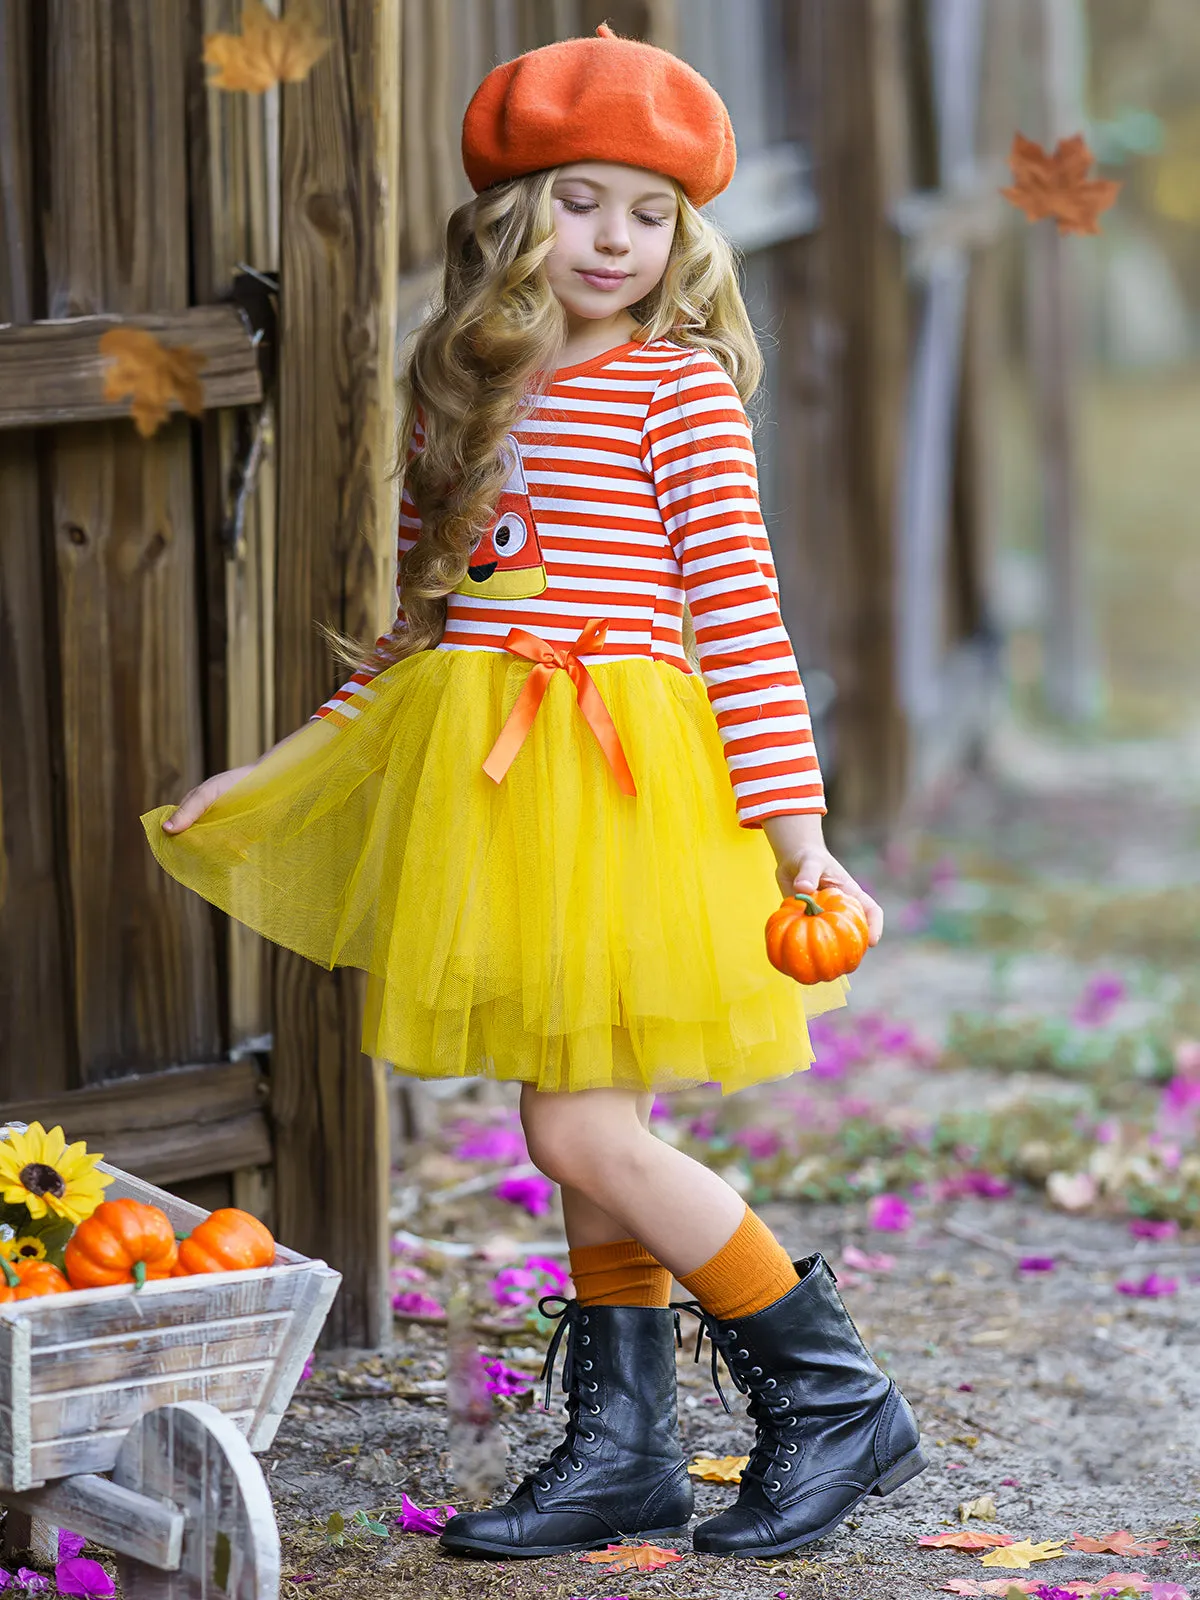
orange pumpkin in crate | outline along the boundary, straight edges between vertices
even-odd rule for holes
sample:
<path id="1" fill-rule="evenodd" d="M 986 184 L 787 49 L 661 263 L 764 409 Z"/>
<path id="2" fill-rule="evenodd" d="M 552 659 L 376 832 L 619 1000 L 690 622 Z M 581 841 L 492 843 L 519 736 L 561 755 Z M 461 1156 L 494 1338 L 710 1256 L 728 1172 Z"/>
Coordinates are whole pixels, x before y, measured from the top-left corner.
<path id="1" fill-rule="evenodd" d="M 67 1276 L 73 1288 L 89 1288 L 133 1282 L 138 1289 L 148 1280 L 169 1278 L 179 1256 L 172 1222 L 161 1209 L 129 1198 L 104 1201 L 77 1228 L 63 1250 Z"/>
<path id="2" fill-rule="evenodd" d="M 869 944 L 869 930 L 865 912 L 860 902 L 835 887 L 820 889 L 814 895 L 799 893 L 787 898 L 766 923 L 767 956 L 774 967 L 804 985 L 830 981 L 856 970 Z"/>
<path id="3" fill-rule="evenodd" d="M 39 1260 L 22 1260 L 13 1262 L 0 1255 L 0 1268 L 4 1274 L 0 1285 L 0 1303 L 8 1303 L 53 1294 L 70 1292 L 72 1286 L 62 1272 L 51 1263 Z"/>
<path id="4" fill-rule="evenodd" d="M 255 1269 L 273 1265 L 275 1257 L 275 1240 L 263 1223 L 248 1213 L 235 1208 L 221 1208 L 214 1211 L 194 1228 L 191 1234 L 180 1243 L 178 1263 L 172 1276 Z"/>

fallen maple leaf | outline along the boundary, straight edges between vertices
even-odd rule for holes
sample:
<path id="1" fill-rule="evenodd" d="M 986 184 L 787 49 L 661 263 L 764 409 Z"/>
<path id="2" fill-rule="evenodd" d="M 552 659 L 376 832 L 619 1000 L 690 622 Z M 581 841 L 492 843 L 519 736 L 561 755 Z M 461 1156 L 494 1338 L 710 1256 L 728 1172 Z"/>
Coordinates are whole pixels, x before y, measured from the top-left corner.
<path id="1" fill-rule="evenodd" d="M 651 1545 L 609 1545 L 605 1550 L 584 1553 L 578 1558 L 582 1561 L 592 1563 L 613 1563 L 604 1567 L 607 1574 L 635 1570 L 654 1570 L 683 1558 L 676 1552 Z"/>
<path id="2" fill-rule="evenodd" d="M 1081 133 L 1058 141 L 1053 152 L 1048 154 L 1037 142 L 1025 138 L 1018 132 L 1014 137 L 1009 159 L 1015 182 L 1013 186 L 999 191 L 1032 222 L 1051 217 L 1056 221 L 1060 233 L 1099 234 L 1097 215 L 1113 205 L 1121 184 L 1108 180 L 1089 180 L 1086 175 L 1095 158 Z"/>
<path id="3" fill-rule="evenodd" d="M 204 35 L 203 62 L 218 69 L 207 81 L 209 86 L 225 90 L 260 93 L 282 82 L 298 82 L 306 79 L 313 65 L 329 50 L 331 40 L 319 33 L 313 6 L 292 4 L 286 16 L 276 19 L 260 0 L 248 0 L 242 12 L 242 34 L 213 33 Z"/>
<path id="4" fill-rule="evenodd" d="M 687 1469 L 689 1474 L 703 1481 L 740 1484 L 742 1471 L 749 1462 L 749 1456 L 725 1456 L 720 1458 L 700 1456 L 694 1459 Z"/>
<path id="5" fill-rule="evenodd" d="M 1097 1585 L 1097 1593 L 1107 1589 L 1132 1589 L 1137 1592 L 1151 1591 L 1154 1586 L 1144 1573 L 1132 1572 L 1128 1573 L 1112 1572 Z"/>
<path id="6" fill-rule="evenodd" d="M 986 1549 L 1012 1545 L 1015 1539 L 1010 1535 L 981 1531 L 963 1529 L 922 1537 L 917 1541 L 920 1546 L 969 1550 Z"/>
<path id="7" fill-rule="evenodd" d="M 1035 1562 L 1054 1560 L 1064 1555 L 1061 1541 L 1049 1540 L 1038 1543 L 1022 1540 L 1006 1546 L 991 1550 L 982 1557 L 982 1566 L 1017 1568 L 1027 1568 Z"/>
<path id="8" fill-rule="evenodd" d="M 973 1517 L 980 1520 L 993 1521 L 997 1519 L 998 1513 L 993 1496 L 986 1495 L 960 1503 L 956 1510 L 960 1521 L 964 1523 Z"/>
<path id="9" fill-rule="evenodd" d="M 1127 1530 L 1122 1529 L 1093 1539 L 1078 1533 L 1074 1534 L 1070 1549 L 1090 1553 L 1108 1553 L 1141 1556 L 1155 1554 L 1169 1546 L 1169 1539 L 1139 1541 Z"/>
<path id="10" fill-rule="evenodd" d="M 99 339 L 99 351 L 111 362 L 105 371 L 103 396 L 106 401 L 118 401 L 132 395 L 131 412 L 139 433 L 149 438 L 168 417 L 170 400 L 175 399 L 190 416 L 201 416 L 203 409 L 203 390 L 198 371 L 206 364 L 206 357 L 188 346 L 168 347 L 146 330 L 129 327 L 111 329 Z"/>

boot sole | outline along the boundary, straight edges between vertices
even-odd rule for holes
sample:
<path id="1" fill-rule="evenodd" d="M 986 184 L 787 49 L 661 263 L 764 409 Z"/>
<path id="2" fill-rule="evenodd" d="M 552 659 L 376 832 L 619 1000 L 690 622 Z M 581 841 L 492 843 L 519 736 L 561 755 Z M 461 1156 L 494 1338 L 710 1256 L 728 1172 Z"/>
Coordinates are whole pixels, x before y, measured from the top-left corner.
<path id="1" fill-rule="evenodd" d="M 839 1515 L 822 1527 L 796 1539 L 769 1546 L 758 1546 L 730 1551 L 706 1550 L 692 1542 L 696 1553 L 733 1555 L 737 1559 L 756 1559 L 781 1555 L 815 1542 L 832 1532 L 870 1495 L 885 1496 L 909 1481 L 927 1468 L 930 1463 L 922 1448 L 918 1445 L 889 1468 Z"/>
<path id="2" fill-rule="evenodd" d="M 534 1559 L 579 1551 L 602 1550 L 624 1538 L 636 1538 L 644 1542 L 669 1538 L 674 1539 L 684 1538 L 688 1535 L 689 1523 L 677 1527 L 630 1531 L 601 1539 L 574 1543 L 538 1546 L 513 1546 L 480 1540 L 460 1543 L 442 1538 L 439 1543 L 452 1554 L 502 1557 L 510 1559 Z"/>

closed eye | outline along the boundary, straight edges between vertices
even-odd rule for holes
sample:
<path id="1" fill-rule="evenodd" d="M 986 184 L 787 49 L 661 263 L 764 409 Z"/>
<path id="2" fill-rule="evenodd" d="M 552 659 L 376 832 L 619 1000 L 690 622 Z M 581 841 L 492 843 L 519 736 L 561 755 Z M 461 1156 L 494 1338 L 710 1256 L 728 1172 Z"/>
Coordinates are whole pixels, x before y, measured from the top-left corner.
<path id="1" fill-rule="evenodd" d="M 588 213 L 596 208 L 594 203 L 584 203 L 563 199 L 559 201 L 569 213 L 580 215 Z M 668 219 L 638 212 L 633 213 L 646 225 L 657 227 L 665 226 Z"/>

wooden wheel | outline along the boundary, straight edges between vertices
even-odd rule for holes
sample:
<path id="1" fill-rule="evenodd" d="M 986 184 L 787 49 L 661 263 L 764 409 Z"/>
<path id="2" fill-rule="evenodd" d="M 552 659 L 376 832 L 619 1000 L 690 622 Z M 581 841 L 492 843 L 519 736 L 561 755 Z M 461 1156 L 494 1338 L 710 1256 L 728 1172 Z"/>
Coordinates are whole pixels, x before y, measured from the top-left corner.
<path id="1" fill-rule="evenodd" d="M 229 1419 L 209 1404 L 187 1401 L 166 1405 L 144 1415 L 130 1430 L 122 1444 L 112 1475 L 115 1483 L 155 1500 L 172 1502 L 186 1517 L 179 1570 L 165 1571 L 120 1554 L 117 1562 L 124 1600 L 277 1600 L 280 1574 L 280 1541 L 265 1478 L 244 1437 Z"/>

